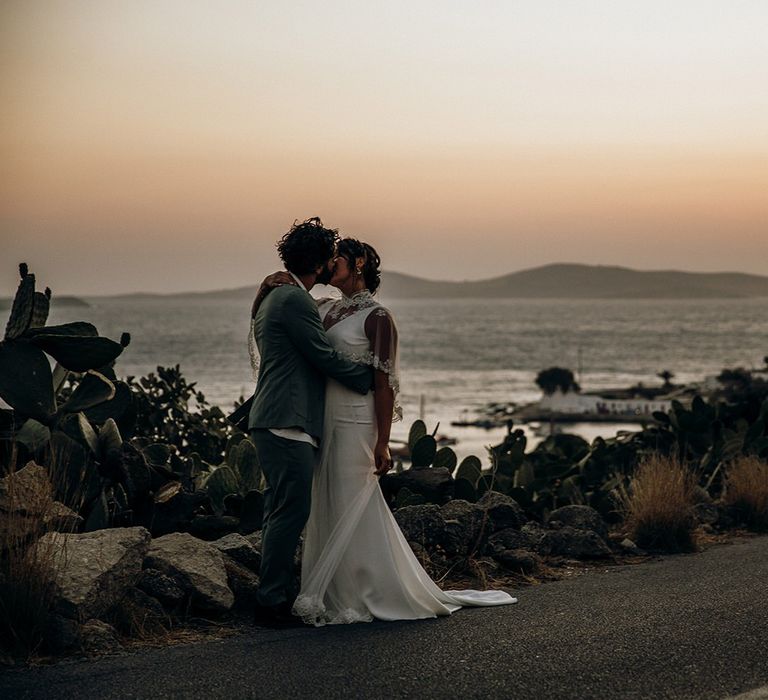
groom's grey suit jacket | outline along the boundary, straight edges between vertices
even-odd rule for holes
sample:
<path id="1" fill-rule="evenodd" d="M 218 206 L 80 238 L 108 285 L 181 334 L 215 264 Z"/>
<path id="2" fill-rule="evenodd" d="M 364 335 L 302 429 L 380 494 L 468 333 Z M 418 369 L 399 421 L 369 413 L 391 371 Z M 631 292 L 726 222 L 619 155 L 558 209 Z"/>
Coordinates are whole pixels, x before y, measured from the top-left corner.
<path id="1" fill-rule="evenodd" d="M 259 376 L 248 420 L 248 429 L 299 428 L 313 437 L 320 438 L 323 430 L 326 376 L 330 376 L 359 393 L 366 394 L 373 386 L 373 372 L 371 368 L 351 362 L 338 354 L 329 343 L 320 319 L 315 301 L 304 289 L 290 285 L 284 285 L 273 289 L 261 304 L 255 318 L 255 338 L 260 354 Z"/>

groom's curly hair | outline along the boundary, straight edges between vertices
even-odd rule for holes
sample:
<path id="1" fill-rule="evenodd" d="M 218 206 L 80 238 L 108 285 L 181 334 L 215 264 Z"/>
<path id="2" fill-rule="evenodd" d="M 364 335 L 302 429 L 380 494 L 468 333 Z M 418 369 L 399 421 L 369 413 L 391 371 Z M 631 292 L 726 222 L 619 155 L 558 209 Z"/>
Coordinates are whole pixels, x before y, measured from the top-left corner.
<path id="1" fill-rule="evenodd" d="M 319 217 L 313 217 L 300 223 L 296 220 L 288 232 L 278 241 L 277 246 L 278 253 L 287 270 L 297 275 L 305 275 L 314 272 L 318 267 L 323 266 L 334 256 L 337 242 L 339 238 L 338 230 L 324 227 Z"/>

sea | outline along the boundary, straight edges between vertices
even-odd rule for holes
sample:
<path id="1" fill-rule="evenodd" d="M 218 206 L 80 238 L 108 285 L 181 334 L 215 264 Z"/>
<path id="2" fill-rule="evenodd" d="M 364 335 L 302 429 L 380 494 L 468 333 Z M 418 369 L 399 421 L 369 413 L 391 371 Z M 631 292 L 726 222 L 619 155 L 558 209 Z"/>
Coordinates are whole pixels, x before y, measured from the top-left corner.
<path id="1" fill-rule="evenodd" d="M 570 367 L 584 390 L 597 390 L 638 384 L 659 385 L 658 372 L 670 369 L 676 383 L 699 381 L 727 367 L 761 368 L 768 353 L 768 298 L 713 300 L 534 300 L 508 299 L 382 300 L 395 316 L 400 338 L 401 396 L 405 419 L 393 427 L 393 440 L 403 440 L 413 420 L 423 417 L 429 430 L 453 439 L 459 458 L 474 453 L 487 463 L 487 447 L 503 440 L 506 428 L 454 427 L 451 422 L 473 419 L 488 402 L 525 404 L 541 397 L 534 380 L 538 371 L 551 366 Z M 118 376 L 145 375 L 160 366 L 180 365 L 185 378 L 196 383 L 209 401 L 228 411 L 238 397 L 250 395 L 255 387 L 248 356 L 249 302 L 200 297 L 155 297 L 147 298 L 90 298 L 90 308 L 54 307 L 48 324 L 84 319 L 94 323 L 102 334 L 116 339 L 126 330 L 133 340 L 117 362 Z M 567 428 L 589 440 L 615 435 L 618 430 L 638 429 L 633 425 L 577 424 Z M 525 425 L 532 446 L 542 434 Z"/>

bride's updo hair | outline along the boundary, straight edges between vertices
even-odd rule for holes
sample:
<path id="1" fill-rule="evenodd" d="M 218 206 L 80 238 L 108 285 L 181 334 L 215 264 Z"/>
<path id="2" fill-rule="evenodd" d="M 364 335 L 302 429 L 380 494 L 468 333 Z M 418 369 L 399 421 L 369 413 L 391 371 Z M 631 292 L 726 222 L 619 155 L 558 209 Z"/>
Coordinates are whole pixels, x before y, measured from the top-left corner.
<path id="1" fill-rule="evenodd" d="M 338 254 L 342 256 L 348 260 L 353 269 L 355 269 L 356 259 L 363 258 L 362 274 L 367 289 L 373 294 L 375 294 L 380 285 L 380 280 L 381 274 L 380 267 L 381 261 L 379 256 L 375 249 L 370 245 L 353 238 L 343 238 L 338 245 Z"/>

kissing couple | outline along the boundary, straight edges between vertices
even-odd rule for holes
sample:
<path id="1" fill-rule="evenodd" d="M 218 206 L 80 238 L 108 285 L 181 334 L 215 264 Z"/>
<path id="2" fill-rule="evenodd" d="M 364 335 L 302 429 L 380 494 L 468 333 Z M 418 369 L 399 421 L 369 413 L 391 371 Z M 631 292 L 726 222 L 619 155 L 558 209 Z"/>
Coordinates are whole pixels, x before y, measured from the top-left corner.
<path id="1" fill-rule="evenodd" d="M 258 376 L 247 424 L 265 478 L 262 559 L 255 622 L 272 627 L 299 624 L 321 625 L 386 620 L 425 619 L 449 614 L 463 607 L 513 604 L 516 600 L 503 591 L 441 591 L 421 566 L 399 528 L 381 492 L 378 478 L 393 466 L 388 446 L 392 421 L 402 416 L 399 405 L 398 334 L 391 312 L 374 299 L 380 282 L 380 258 L 372 246 L 351 238 L 339 239 L 337 230 L 325 228 L 318 217 L 294 225 L 276 245 L 287 272 L 273 273 L 262 282 L 252 308 L 250 345 Z M 342 292 L 339 298 L 314 299 L 309 293 L 316 284 L 329 284 Z M 294 580 L 294 555 L 303 530 L 305 534 L 298 596 Z"/>

